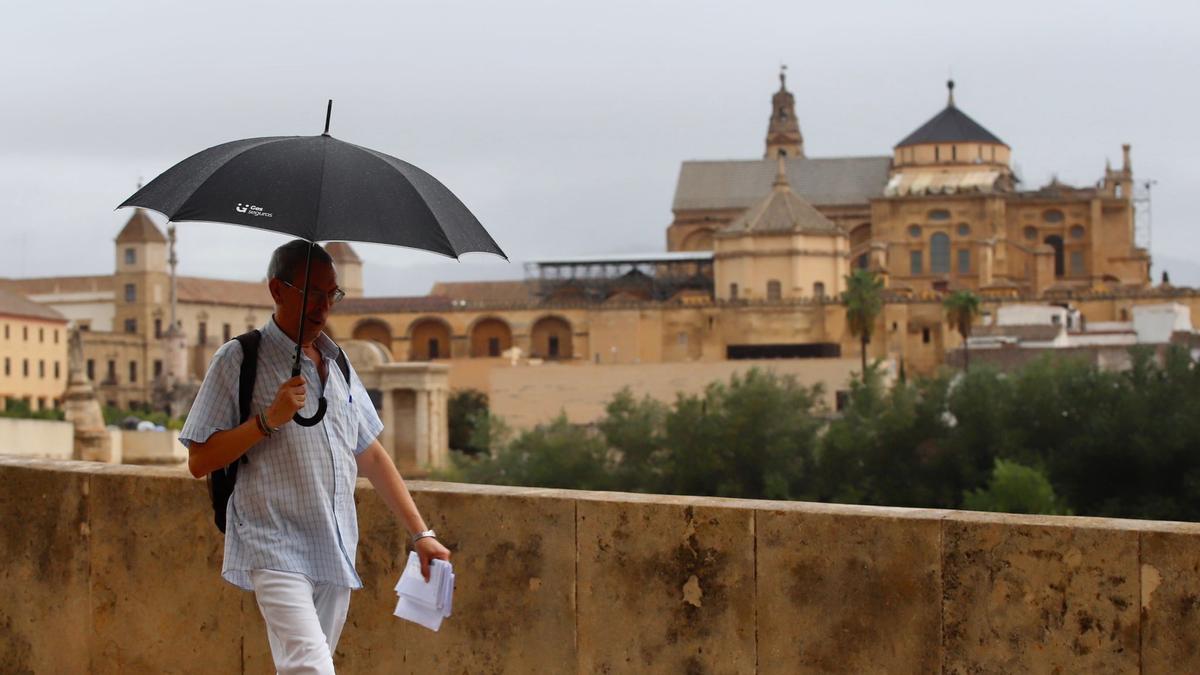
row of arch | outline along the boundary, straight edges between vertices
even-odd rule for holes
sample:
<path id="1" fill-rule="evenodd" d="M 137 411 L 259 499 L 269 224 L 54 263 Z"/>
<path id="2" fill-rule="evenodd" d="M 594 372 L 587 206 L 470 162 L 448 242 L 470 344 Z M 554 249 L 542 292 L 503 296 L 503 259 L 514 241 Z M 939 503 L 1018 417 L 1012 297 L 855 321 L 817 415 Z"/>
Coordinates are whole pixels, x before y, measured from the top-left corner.
<path id="1" fill-rule="evenodd" d="M 441 317 L 428 316 L 412 321 L 406 332 L 409 343 L 408 360 L 422 361 L 452 358 L 451 346 L 454 335 L 449 323 Z M 572 326 L 564 317 L 549 315 L 540 318 L 532 324 L 530 357 L 547 359 L 569 359 L 573 357 Z M 500 357 L 513 346 L 513 331 L 508 322 L 497 316 L 486 316 L 477 319 L 469 325 L 466 331 L 469 347 L 468 356 L 473 358 Z M 376 341 L 391 350 L 394 338 L 391 325 L 380 319 L 368 318 L 357 323 L 352 332 L 352 339 Z"/>

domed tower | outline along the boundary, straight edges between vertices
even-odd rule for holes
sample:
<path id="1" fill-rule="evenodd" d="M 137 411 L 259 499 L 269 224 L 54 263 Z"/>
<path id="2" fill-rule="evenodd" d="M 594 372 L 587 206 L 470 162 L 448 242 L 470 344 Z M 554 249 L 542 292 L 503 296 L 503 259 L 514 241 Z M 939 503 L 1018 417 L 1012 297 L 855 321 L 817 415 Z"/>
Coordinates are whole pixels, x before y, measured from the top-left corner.
<path id="1" fill-rule="evenodd" d="M 897 144 L 894 149 L 893 168 L 898 170 L 911 168 L 950 169 L 962 167 L 977 167 L 1000 171 L 1005 175 L 1012 175 L 1009 168 L 1010 154 L 1009 146 L 957 107 L 954 98 L 954 81 L 947 81 L 948 101 L 944 109 Z"/>
<path id="2" fill-rule="evenodd" d="M 804 158 L 803 139 L 796 116 L 793 94 L 786 89 L 786 66 L 782 66 L 779 74 L 780 88 L 772 97 L 772 110 L 766 140 L 765 159 L 780 157 Z"/>

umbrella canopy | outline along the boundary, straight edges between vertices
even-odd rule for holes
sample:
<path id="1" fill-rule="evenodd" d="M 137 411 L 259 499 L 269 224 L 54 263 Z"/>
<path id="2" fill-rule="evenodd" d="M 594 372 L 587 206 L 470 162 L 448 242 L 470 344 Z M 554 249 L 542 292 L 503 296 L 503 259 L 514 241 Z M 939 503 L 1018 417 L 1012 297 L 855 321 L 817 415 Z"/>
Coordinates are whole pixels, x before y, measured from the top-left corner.
<path id="1" fill-rule="evenodd" d="M 487 252 L 508 258 L 476 218 L 452 192 L 426 172 L 400 159 L 325 135 L 315 136 L 268 137 L 234 141 L 209 148 L 180 162 L 137 191 L 118 207 L 143 207 L 163 214 L 173 222 L 198 221 L 229 223 L 279 232 L 311 241 L 351 241 L 390 244 L 426 250 L 456 258 L 465 252 Z"/>
<path id="2" fill-rule="evenodd" d="M 245 139 L 214 146 L 179 162 L 133 194 L 118 207 L 141 207 L 161 213 L 173 222 L 198 221 L 234 224 L 283 233 L 315 243 L 319 241 L 349 241 L 383 243 L 426 250 L 456 258 L 467 252 L 493 253 L 508 258 L 475 217 L 453 193 L 425 171 L 389 155 L 333 138 L 328 133 L 332 100 L 327 109 L 325 132 L 318 136 L 286 136 Z M 306 263 L 301 316 L 292 375 L 298 375 L 309 291 L 309 267 Z M 327 404 L 321 396 L 317 414 L 312 418 L 294 417 L 297 422 L 310 427 L 321 420 Z"/>

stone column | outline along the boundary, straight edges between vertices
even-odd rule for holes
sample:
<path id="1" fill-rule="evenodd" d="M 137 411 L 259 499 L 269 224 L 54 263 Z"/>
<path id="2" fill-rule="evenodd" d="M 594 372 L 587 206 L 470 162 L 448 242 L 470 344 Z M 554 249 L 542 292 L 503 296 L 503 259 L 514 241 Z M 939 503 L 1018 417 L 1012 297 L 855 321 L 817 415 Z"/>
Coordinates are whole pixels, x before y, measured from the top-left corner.
<path id="1" fill-rule="evenodd" d="M 1039 297 L 1055 282 L 1055 250 L 1049 244 L 1040 244 L 1034 250 L 1034 273 L 1033 286 L 1034 294 Z"/>
<path id="2" fill-rule="evenodd" d="M 414 441 L 415 459 L 418 466 L 430 467 L 430 442 L 432 437 L 429 426 L 430 422 L 429 408 L 430 390 L 415 390 L 415 418 Z"/>

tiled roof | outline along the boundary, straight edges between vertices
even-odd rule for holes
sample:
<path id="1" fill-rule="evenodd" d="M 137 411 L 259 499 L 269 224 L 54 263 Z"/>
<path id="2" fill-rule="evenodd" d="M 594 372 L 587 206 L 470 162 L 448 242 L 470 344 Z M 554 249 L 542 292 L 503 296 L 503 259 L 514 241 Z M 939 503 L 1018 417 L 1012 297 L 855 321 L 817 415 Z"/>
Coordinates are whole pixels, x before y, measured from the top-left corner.
<path id="1" fill-rule="evenodd" d="M 780 170 L 770 191 L 760 202 L 743 213 L 726 227 L 722 229 L 722 233 L 734 234 L 748 232 L 799 232 L 833 234 L 841 234 L 842 230 L 805 200 L 797 195 L 791 188 L 783 171 L 785 164 L 781 158 L 778 162 Z"/>
<path id="2" fill-rule="evenodd" d="M 143 209 L 137 208 L 115 240 L 118 243 L 167 243 L 167 239 L 150 217 Z"/>
<path id="3" fill-rule="evenodd" d="M 181 276 L 177 279 L 178 302 L 272 308 L 274 303 L 265 281 L 243 281 Z"/>
<path id="4" fill-rule="evenodd" d="M 49 277 L 14 279 L 0 279 L 0 288 L 24 295 L 39 295 L 68 293 L 113 292 L 113 275 L 92 275 L 86 276 Z"/>
<path id="5" fill-rule="evenodd" d="M 897 147 L 930 143 L 957 142 L 976 142 L 1005 145 L 1001 140 L 951 103 L 939 113 L 897 144 Z"/>
<path id="6" fill-rule="evenodd" d="M 752 207 L 768 194 L 776 169 L 776 159 L 759 160 L 711 161 L 684 161 L 681 167 L 672 207 L 674 211 L 697 209 L 742 209 Z M 870 199 L 882 196 L 891 166 L 891 157 L 843 157 L 839 158 L 790 158 L 786 160 L 789 185 L 795 193 L 814 205 L 866 204 Z"/>
<path id="7" fill-rule="evenodd" d="M 446 311 L 452 308 L 452 302 L 450 298 L 429 295 L 425 296 L 352 298 L 347 298 L 340 303 L 334 306 L 333 313 L 338 314 L 379 314 L 413 312 L 431 312 Z"/>
<path id="8" fill-rule="evenodd" d="M 65 317 L 55 310 L 30 300 L 23 295 L 7 290 L 0 289 L 0 315 L 47 320 L 66 323 Z"/>
<path id="9" fill-rule="evenodd" d="M 458 300 L 474 303 L 505 304 L 530 302 L 538 299 L 530 285 L 523 281 L 510 281 L 441 282 L 436 282 L 431 289 L 429 296 L 442 296 L 451 300 Z"/>

